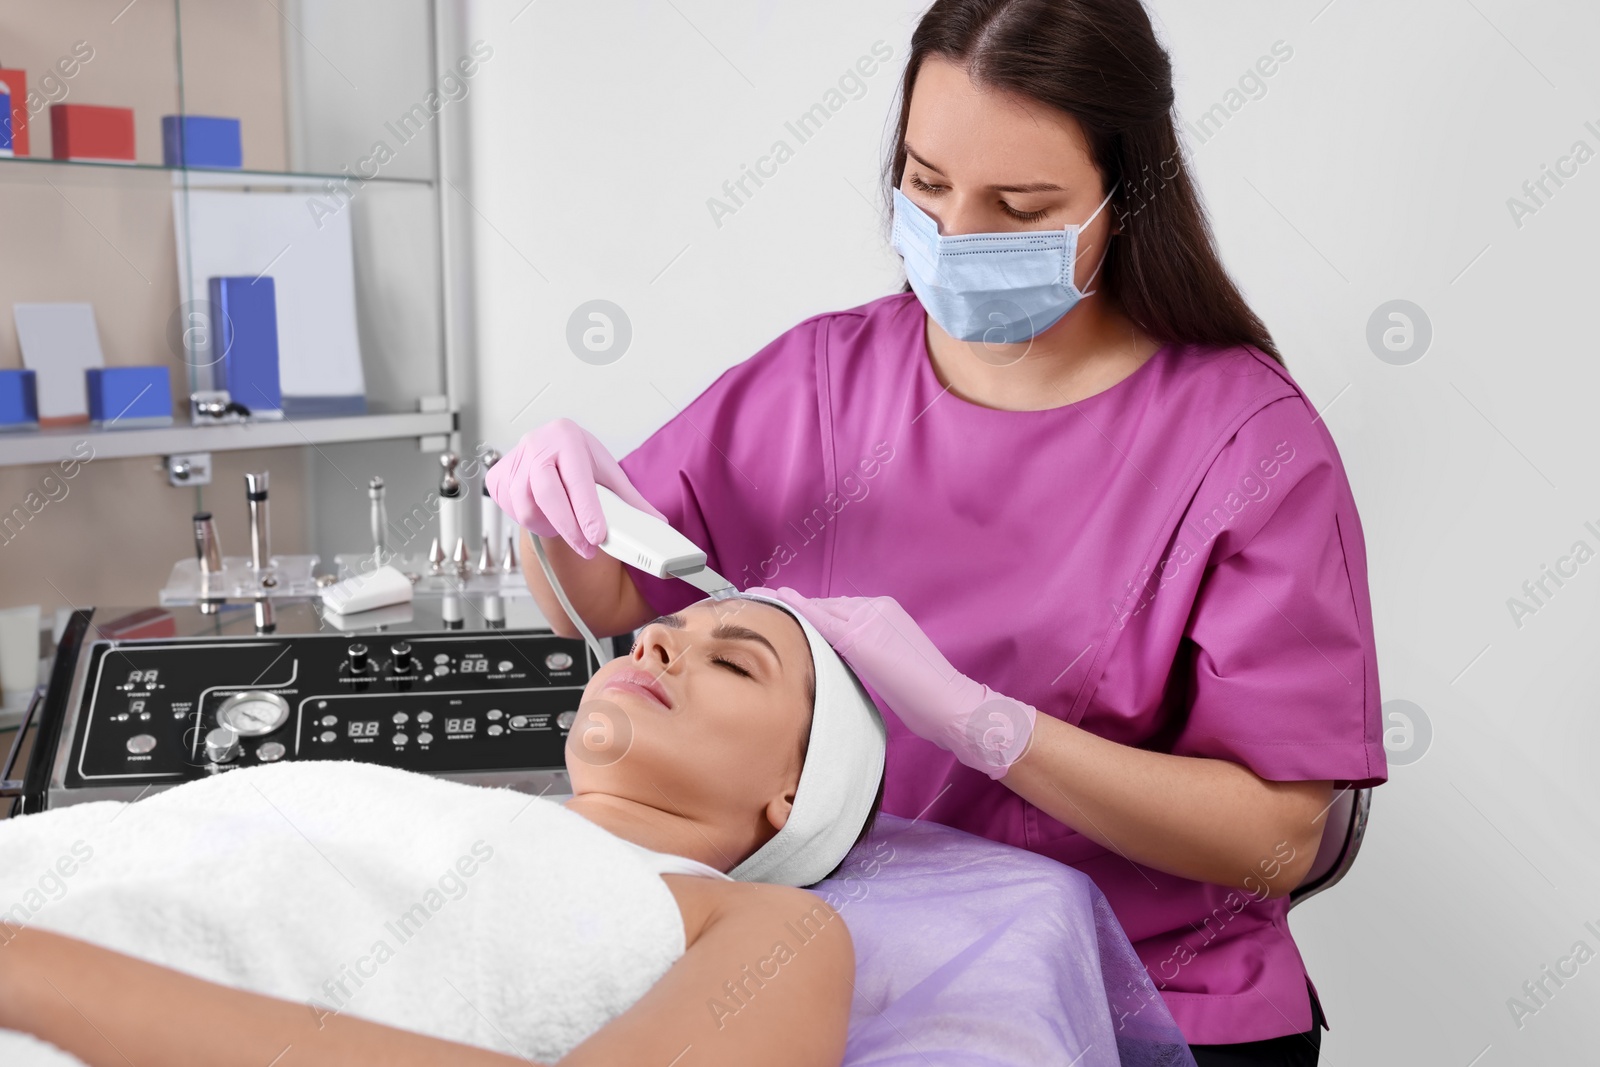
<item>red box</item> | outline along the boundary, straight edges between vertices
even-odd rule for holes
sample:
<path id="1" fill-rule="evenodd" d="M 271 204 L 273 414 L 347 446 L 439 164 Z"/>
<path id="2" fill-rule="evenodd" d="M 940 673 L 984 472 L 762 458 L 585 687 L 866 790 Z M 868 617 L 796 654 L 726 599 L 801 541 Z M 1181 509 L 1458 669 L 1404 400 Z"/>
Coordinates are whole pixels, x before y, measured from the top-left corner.
<path id="1" fill-rule="evenodd" d="M 10 90 L 12 109 L 13 148 L 15 157 L 29 156 L 29 144 L 26 75 L 24 71 L 13 69 L 0 69 L 0 82 L 4 82 Z"/>
<path id="2" fill-rule="evenodd" d="M 132 109 L 78 104 L 56 104 L 51 106 L 52 154 L 56 160 L 104 160 L 122 162 L 135 162 L 134 114 Z"/>

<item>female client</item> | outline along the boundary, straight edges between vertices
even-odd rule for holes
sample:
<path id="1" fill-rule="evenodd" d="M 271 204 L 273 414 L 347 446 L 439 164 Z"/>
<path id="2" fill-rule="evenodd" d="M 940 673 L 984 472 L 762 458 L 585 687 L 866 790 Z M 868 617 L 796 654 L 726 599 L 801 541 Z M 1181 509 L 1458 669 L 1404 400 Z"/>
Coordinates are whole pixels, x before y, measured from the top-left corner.
<path id="1" fill-rule="evenodd" d="M 844 1053 L 855 961 L 850 936 L 832 909 L 799 888 L 824 879 L 866 831 L 881 796 L 886 730 L 870 698 L 814 627 L 777 601 L 754 593 L 731 601 L 704 601 L 645 626 L 630 654 L 603 665 L 589 683 L 566 745 L 573 797 L 563 805 L 506 790 L 477 788 L 369 764 L 298 762 L 231 771 L 130 804 L 82 805 L 0 823 L 0 872 L 0 902 L 18 899 L 39 865 L 82 833 L 94 841 L 69 890 L 21 927 L 0 914 L 0 1029 L 25 1032 L 93 1066 L 134 1063 L 226 1065 L 608 1063 L 838 1065 Z M 437 834 L 454 832 L 462 857 L 408 910 L 381 903 L 416 896 L 415 868 Z M 345 928 L 366 924 L 394 954 L 347 965 Z M 540 935 L 521 940 L 495 925 L 533 914 Z M 152 874 L 146 858 L 181 836 L 175 864 Z M 59 1053 L 15 1034 L 0 1033 L 0 1060 L 13 1040 L 48 1061 Z M 319 934 L 295 942 L 293 931 L 320 918 Z"/>

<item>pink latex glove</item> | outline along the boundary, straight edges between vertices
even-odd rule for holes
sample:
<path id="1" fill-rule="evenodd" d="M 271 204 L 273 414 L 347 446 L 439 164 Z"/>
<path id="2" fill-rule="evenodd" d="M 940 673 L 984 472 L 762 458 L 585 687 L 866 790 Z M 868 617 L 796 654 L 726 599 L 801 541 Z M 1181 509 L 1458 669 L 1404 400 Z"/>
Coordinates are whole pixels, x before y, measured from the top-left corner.
<path id="1" fill-rule="evenodd" d="M 516 446 L 489 469 L 485 485 L 496 504 L 530 533 L 544 537 L 562 537 L 581 557 L 592 559 L 608 532 L 595 487 L 604 484 L 626 502 L 665 521 L 665 516 L 636 490 L 616 460 L 594 436 L 573 421 L 565 418 L 551 421 L 525 434 Z"/>
<path id="2" fill-rule="evenodd" d="M 865 683 L 880 696 L 913 733 L 951 752 L 964 764 L 999 780 L 1027 750 L 1038 712 L 1033 707 L 997 693 L 956 671 L 902 606 L 891 597 L 806 598 L 789 587 L 761 590 L 790 604 L 813 625 Z"/>

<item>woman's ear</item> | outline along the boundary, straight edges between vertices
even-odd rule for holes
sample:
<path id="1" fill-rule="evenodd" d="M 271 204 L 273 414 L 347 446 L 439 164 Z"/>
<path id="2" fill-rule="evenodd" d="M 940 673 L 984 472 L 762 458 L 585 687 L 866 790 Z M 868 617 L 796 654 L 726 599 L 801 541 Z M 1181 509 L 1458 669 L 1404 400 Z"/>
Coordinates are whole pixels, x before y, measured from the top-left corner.
<path id="1" fill-rule="evenodd" d="M 770 800 L 765 810 L 767 819 L 770 825 L 777 831 L 782 829 L 786 823 L 792 811 L 795 793 L 791 791 Z"/>

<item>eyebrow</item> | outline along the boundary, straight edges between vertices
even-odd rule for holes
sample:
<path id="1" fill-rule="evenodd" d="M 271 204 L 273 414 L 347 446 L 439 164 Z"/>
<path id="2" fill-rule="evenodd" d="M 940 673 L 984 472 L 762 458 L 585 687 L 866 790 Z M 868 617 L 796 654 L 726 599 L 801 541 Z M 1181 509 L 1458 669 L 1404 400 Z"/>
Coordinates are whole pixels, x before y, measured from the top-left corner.
<path id="1" fill-rule="evenodd" d="M 997 185 L 988 187 L 991 191 L 1000 192 L 1030 193 L 1041 192 L 1060 192 L 1065 191 L 1062 186 L 1054 183 L 1044 182 L 1037 182 L 1015 185 Z M 910 145 L 906 143 L 905 148 L 906 154 L 924 167 L 941 174 L 945 173 L 942 169 L 923 158 L 912 149 Z"/>
<path id="2" fill-rule="evenodd" d="M 712 630 L 710 635 L 713 639 L 726 640 L 741 640 L 759 643 L 769 650 L 781 669 L 784 663 L 777 650 L 765 636 L 750 628 L 730 623 L 722 623 Z M 674 614 L 659 616 L 651 621 L 675 629 L 685 629 L 685 623 L 681 614 Z"/>

